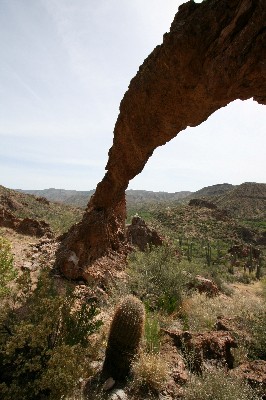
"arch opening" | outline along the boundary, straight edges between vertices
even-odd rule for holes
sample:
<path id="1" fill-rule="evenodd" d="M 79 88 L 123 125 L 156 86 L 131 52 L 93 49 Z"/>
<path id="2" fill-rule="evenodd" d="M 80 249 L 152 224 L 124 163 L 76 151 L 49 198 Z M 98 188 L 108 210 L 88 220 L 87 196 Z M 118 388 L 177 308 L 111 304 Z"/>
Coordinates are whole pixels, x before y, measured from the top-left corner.
<path id="1" fill-rule="evenodd" d="M 266 143 L 266 137 L 264 133 L 266 124 L 266 114 L 264 106 L 257 103 L 251 99 L 243 101 L 237 100 L 222 109 L 218 110 L 199 126 L 182 131 L 178 135 L 165 145 L 156 149 L 142 172 L 130 181 L 128 189 L 139 190 L 145 190 L 157 192 L 161 191 L 171 193 L 182 191 L 190 191 L 194 192 L 204 187 L 226 182 L 235 185 L 245 182 L 266 182 L 266 173 L 264 164 Z"/>

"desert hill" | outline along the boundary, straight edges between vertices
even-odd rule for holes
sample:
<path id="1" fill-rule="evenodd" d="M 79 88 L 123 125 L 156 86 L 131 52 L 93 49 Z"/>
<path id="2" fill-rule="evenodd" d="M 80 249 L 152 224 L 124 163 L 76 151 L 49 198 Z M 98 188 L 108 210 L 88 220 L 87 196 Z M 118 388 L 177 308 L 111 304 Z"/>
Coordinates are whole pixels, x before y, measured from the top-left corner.
<path id="1" fill-rule="evenodd" d="M 206 187 L 203 188 L 197 191 L 190 194 L 187 198 L 197 198 L 212 197 L 212 198 L 224 195 L 229 192 L 233 190 L 235 187 L 234 185 L 226 183 L 222 183 L 224 184 L 218 184 Z"/>
<path id="2" fill-rule="evenodd" d="M 230 214 L 238 218 L 245 219 L 266 219 L 266 184 L 262 183 L 251 183 L 247 182 L 237 186 L 236 186 L 231 190 L 218 197 L 215 202 L 218 206 L 230 212 Z"/>
<path id="3" fill-rule="evenodd" d="M 51 202 L 43 197 L 27 194 L 6 188 L 0 185 L 0 209 L 2 216 L 9 215 L 9 218 L 17 218 L 22 219 L 29 218 L 33 220 L 42 221 L 42 220 L 49 224 L 53 232 L 56 234 L 66 231 L 69 227 L 80 219 L 82 214 L 82 210 L 60 203 Z"/>
<path id="4" fill-rule="evenodd" d="M 171 193 L 161 191 L 157 192 L 142 190 L 126 190 L 127 207 L 130 209 L 145 205 L 160 204 L 169 205 L 177 203 L 188 203 L 192 199 L 206 199 L 217 205 L 220 209 L 224 209 L 231 215 L 237 218 L 250 220 L 255 219 L 266 219 L 266 184 L 262 183 L 251 183 L 247 182 L 240 185 L 233 185 L 226 183 L 205 187 L 195 192 L 186 191 L 182 191 Z M 85 208 L 90 198 L 96 190 L 81 191 L 58 189 L 50 189 L 40 190 L 19 190 L 23 193 L 45 198 L 52 202 L 57 202 L 76 207 Z"/>
<path id="5" fill-rule="evenodd" d="M 235 186 L 226 183 L 206 187 L 194 193 L 188 192 L 179 192 L 173 193 L 136 190 L 127 190 L 127 196 L 128 224 L 131 220 L 131 217 L 137 213 L 164 235 L 182 237 L 194 239 L 219 240 L 226 242 L 242 242 L 257 244 L 263 244 L 266 228 L 266 184 L 252 183 L 245 183 Z M 35 191 L 27 191 L 32 194 L 27 194 L 23 191 L 16 191 L 0 186 L 0 207 L 12 213 L 19 218 L 31 218 L 44 221 L 49 224 L 54 232 L 62 232 L 67 230 L 70 226 L 81 218 L 83 210 L 68 204 L 85 205 L 94 191 L 76 191 L 57 189 L 51 189 Z"/>

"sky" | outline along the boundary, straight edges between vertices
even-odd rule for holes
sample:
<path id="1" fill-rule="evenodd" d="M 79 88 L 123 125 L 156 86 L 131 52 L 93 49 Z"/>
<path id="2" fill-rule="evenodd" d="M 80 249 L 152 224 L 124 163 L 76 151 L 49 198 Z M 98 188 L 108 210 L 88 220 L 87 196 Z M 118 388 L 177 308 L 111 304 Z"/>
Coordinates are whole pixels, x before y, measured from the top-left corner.
<path id="1" fill-rule="evenodd" d="M 86 190 L 94 189 L 105 173 L 108 151 L 112 144 L 114 127 L 119 111 L 119 105 L 130 82 L 145 59 L 157 45 L 162 43 L 163 34 L 167 32 L 182 0 L 0 0 L 0 184 L 9 188 L 32 189 L 58 188 L 63 189 Z M 129 189 L 175 192 L 186 190 L 195 191 L 203 187 L 221 183 L 240 184 L 244 182 L 266 182 L 265 154 L 266 144 L 266 108 L 248 99 L 244 102 L 236 101 L 212 115 L 206 122 L 196 128 L 188 128 L 164 146 L 157 148 L 141 173 L 129 183 Z"/>

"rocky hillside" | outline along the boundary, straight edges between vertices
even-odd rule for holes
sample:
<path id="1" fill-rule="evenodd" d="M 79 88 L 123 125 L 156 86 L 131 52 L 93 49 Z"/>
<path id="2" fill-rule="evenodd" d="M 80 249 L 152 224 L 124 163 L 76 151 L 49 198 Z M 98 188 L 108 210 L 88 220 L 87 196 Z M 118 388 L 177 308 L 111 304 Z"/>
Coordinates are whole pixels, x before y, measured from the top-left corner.
<path id="1" fill-rule="evenodd" d="M 148 205 L 158 204 L 171 205 L 178 202 L 187 203 L 192 199 L 206 199 L 217 205 L 220 209 L 224 209 L 231 215 L 237 218 L 248 220 L 261 219 L 266 220 L 266 184 L 262 183 L 245 183 L 236 186 L 228 183 L 223 183 L 205 187 L 195 192 L 183 191 L 173 193 L 163 192 L 157 192 L 141 190 L 126 190 L 127 206 L 129 210 Z M 46 189 L 44 190 L 25 190 L 21 192 L 41 197 L 53 202 L 58 202 L 72 206 L 85 208 L 89 199 L 95 190 L 85 191 L 81 191 L 58 189 Z"/>
<path id="2" fill-rule="evenodd" d="M 242 185 L 236 186 L 231 190 L 218 197 L 215 202 L 219 207 L 224 209 L 228 211 L 232 215 L 238 218 L 250 220 L 251 219 L 261 219 L 266 219 L 266 183 L 243 183 Z"/>
<path id="3" fill-rule="evenodd" d="M 8 217 L 10 221 L 17 218 L 22 220 L 27 218 L 32 220 L 41 221 L 45 221 L 51 228 L 54 233 L 58 234 L 66 231 L 69 227 L 80 219 L 82 214 L 82 210 L 73 207 L 58 203 L 53 203 L 44 198 L 23 193 L 0 186 L 0 209 L 2 221 L 2 227 Z"/>
<path id="4" fill-rule="evenodd" d="M 235 187 L 234 185 L 226 183 L 222 183 L 224 184 L 218 184 L 206 187 L 203 188 L 195 192 L 190 194 L 187 198 L 193 198 L 216 197 L 224 195 L 229 192 L 233 190 Z"/>
<path id="5" fill-rule="evenodd" d="M 198 241 L 223 242 L 230 246 L 230 243 L 243 243 L 266 246 L 266 231 L 265 227 L 261 229 L 254 225 L 249 225 L 238 219 L 233 217 L 225 210 L 219 208 L 213 203 L 205 201 L 203 202 L 197 202 L 192 200 L 189 204 L 179 204 L 167 206 L 153 206 L 148 208 L 144 206 L 137 211 L 138 215 L 143 218 L 162 235 L 174 240 L 181 239 L 181 240 Z M 132 216 L 136 211 L 134 209 Z"/>

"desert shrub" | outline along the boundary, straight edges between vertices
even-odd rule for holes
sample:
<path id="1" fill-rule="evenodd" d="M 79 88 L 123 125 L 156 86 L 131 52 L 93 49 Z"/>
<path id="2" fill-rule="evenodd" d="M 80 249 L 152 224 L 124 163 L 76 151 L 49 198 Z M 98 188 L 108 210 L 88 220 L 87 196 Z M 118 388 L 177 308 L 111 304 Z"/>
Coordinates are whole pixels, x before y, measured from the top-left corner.
<path id="1" fill-rule="evenodd" d="M 9 286 L 8 286 L 10 282 L 15 279 L 16 275 L 16 272 L 13 266 L 13 257 L 11 251 L 11 246 L 9 242 L 4 238 L 0 235 L 0 300 L 2 297 L 2 299 L 8 294 L 10 290 Z"/>
<path id="2" fill-rule="evenodd" d="M 142 353 L 138 359 L 133 365 L 133 388 L 138 389 L 143 388 L 145 391 L 158 392 L 164 388 L 169 378 L 168 375 L 168 368 L 167 364 L 161 356 L 160 354 L 148 353 Z"/>
<path id="3" fill-rule="evenodd" d="M 145 326 L 145 337 L 144 335 L 145 343 L 145 348 L 148 353 L 158 353 L 160 349 L 160 339 L 161 341 L 160 332 L 160 328 L 159 321 L 156 315 L 156 314 L 147 313 L 146 315 Z"/>
<path id="4" fill-rule="evenodd" d="M 184 391 L 184 400 L 229 400 L 259 400 L 259 398 L 254 391 L 248 384 L 237 378 L 229 375 L 226 371 L 218 369 L 206 372 L 201 376 L 192 376 Z"/>
<path id="5" fill-rule="evenodd" d="M 194 331 L 201 331 L 213 329 L 218 315 L 224 315 L 225 317 L 232 318 L 240 347 L 246 349 L 249 357 L 254 358 L 266 359 L 266 350 L 265 346 L 266 340 L 266 311 L 265 302 L 262 298 L 253 296 L 251 298 L 240 296 L 235 294 L 230 297 L 223 297 L 219 296 L 215 298 L 210 298 L 203 294 L 196 294 L 184 300 L 181 308 L 180 315 L 183 320 L 184 328 Z"/>
<path id="6" fill-rule="evenodd" d="M 129 285 L 132 292 L 136 293 L 150 309 L 161 309 L 169 313 L 173 312 L 180 306 L 182 299 L 182 293 L 186 288 L 188 280 L 187 274 L 183 271 L 182 266 L 178 261 L 174 252 L 168 246 L 160 246 L 160 247 L 149 249 L 145 252 L 137 251 L 131 254 L 129 261 L 129 268 L 128 272 L 129 276 Z"/>
<path id="7" fill-rule="evenodd" d="M 30 290 L 31 284 L 23 291 L 18 288 L 15 304 L 16 309 L 10 309 L 5 319 L 2 323 L 2 328 L 0 332 L 0 389 L 3 399 L 33 400 L 43 398 L 55 400 L 63 398 L 74 390 L 80 377 L 87 371 L 90 358 L 90 342 L 89 337 L 97 330 L 101 323 L 97 318 L 98 311 L 94 304 L 86 304 L 70 286 L 64 293 L 59 294 L 54 281 L 47 272 L 42 272 L 34 291 Z M 26 276 L 24 281 L 28 282 L 30 277 Z"/>
<path id="8" fill-rule="evenodd" d="M 266 322 L 266 306 L 265 301 L 256 311 L 255 313 L 244 313 L 239 319 L 249 334 L 250 336 L 250 340 L 248 344 L 248 353 L 251 358 L 256 359 L 261 359 L 266 360 L 266 328 L 265 330 Z"/>

